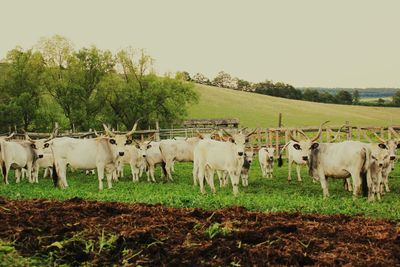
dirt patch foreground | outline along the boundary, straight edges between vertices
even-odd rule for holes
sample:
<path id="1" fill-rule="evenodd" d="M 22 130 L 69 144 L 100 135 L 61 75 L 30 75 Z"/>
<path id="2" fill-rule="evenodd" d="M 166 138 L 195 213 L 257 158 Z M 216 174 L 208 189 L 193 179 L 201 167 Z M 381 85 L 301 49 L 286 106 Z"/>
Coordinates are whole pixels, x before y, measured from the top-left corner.
<path id="1" fill-rule="evenodd" d="M 194 266 L 249 266 L 280 265 L 341 265 L 348 264 L 360 266 L 373 265 L 382 265 L 389 266 L 400 265 L 400 225 L 395 222 L 340 215 L 333 216 L 295 213 L 269 213 L 251 212 L 239 207 L 235 207 L 214 211 L 195 209 L 168 208 L 161 205 L 131 204 L 88 201 L 73 199 L 66 201 L 40 200 L 17 201 L 0 198 L 0 239 L 13 241 L 16 249 L 23 255 L 51 258 L 52 262 L 76 265 L 87 263 L 98 265 L 129 265 L 160 266 L 164 265 L 175 266 L 189 265 Z"/>

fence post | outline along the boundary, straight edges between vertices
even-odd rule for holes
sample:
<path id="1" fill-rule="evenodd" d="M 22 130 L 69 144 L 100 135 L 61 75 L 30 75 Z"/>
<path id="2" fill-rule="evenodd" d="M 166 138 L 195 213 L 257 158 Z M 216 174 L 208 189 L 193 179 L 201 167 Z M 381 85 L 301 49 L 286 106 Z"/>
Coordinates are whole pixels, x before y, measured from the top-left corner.
<path id="1" fill-rule="evenodd" d="M 155 138 L 156 141 L 160 141 L 160 133 L 159 122 L 157 119 L 156 123 L 156 127 Z"/>
<path id="2" fill-rule="evenodd" d="M 273 135 L 272 137 L 273 133 L 273 130 L 272 132 L 269 128 L 268 131 L 269 135 L 268 133 L 269 137 L 269 142 L 268 146 L 271 147 L 272 147 Z"/>
<path id="3" fill-rule="evenodd" d="M 358 125 L 357 130 L 357 138 L 359 142 L 361 139 L 361 129 Z"/>
<path id="4" fill-rule="evenodd" d="M 275 143 L 276 151 L 279 151 L 279 149 L 280 141 L 279 143 L 280 135 L 279 137 L 280 132 L 281 131 L 277 130 L 275 132 Z"/>
<path id="5" fill-rule="evenodd" d="M 346 124 L 347 134 L 347 140 L 351 140 L 351 128 L 350 127 L 352 126 L 349 125 L 349 121 L 346 121 L 345 124 Z"/>
<path id="6" fill-rule="evenodd" d="M 287 128 L 285 131 L 285 146 L 289 141 L 289 131 Z M 288 157 L 288 151 L 286 148 L 286 157 Z M 278 154 L 279 156 L 279 152 L 278 150 Z"/>

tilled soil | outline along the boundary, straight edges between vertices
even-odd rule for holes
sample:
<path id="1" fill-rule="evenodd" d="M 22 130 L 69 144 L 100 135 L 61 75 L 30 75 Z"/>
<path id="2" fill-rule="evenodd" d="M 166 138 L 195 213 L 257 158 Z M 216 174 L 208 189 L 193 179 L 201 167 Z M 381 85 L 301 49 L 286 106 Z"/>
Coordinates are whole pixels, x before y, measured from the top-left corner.
<path id="1" fill-rule="evenodd" d="M 308 214 L 296 213 L 273 213 L 251 212 L 239 207 L 234 207 L 213 211 L 198 209 L 170 208 L 160 205 L 132 204 L 107 202 L 85 201 L 77 198 L 66 201 L 42 200 L 44 199 L 23 201 L 0 198 L 0 239 L 14 242 L 16 249 L 23 255 L 50 258 L 53 263 L 76 265 L 87 263 L 95 265 L 192 266 L 227 266 L 308 265 L 400 266 L 400 224 L 390 221 L 369 219 L 357 216 Z"/>

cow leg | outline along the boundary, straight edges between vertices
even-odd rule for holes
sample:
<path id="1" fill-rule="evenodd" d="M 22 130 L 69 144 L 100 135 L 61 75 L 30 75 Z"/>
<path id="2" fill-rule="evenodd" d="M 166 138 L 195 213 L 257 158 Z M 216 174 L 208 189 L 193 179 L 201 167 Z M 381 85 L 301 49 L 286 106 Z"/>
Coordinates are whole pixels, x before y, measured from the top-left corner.
<path id="1" fill-rule="evenodd" d="M 359 172 L 358 171 L 354 171 L 356 172 L 350 173 L 351 175 L 353 187 L 353 199 L 356 199 L 358 195 L 361 191 L 361 177 Z M 351 179 L 347 178 L 346 181 Z"/>
<path id="2" fill-rule="evenodd" d="M 108 189 L 112 189 L 112 186 L 113 174 L 117 172 L 115 172 L 116 169 L 114 165 L 109 165 L 105 167 L 106 171 L 106 176 Z"/>
<path id="3" fill-rule="evenodd" d="M 28 163 L 27 166 L 27 171 L 26 169 L 28 178 L 29 179 L 33 182 L 31 183 L 38 183 L 38 179 L 36 179 L 35 175 L 32 175 L 34 166 L 33 167 L 32 163 Z"/>
<path id="4" fill-rule="evenodd" d="M 266 167 L 264 163 L 265 162 L 260 162 L 260 166 L 262 173 L 262 177 L 266 177 L 267 176 L 267 172 Z"/>
<path id="5" fill-rule="evenodd" d="M 329 198 L 329 192 L 326 178 L 324 174 L 320 174 L 319 177 L 320 182 L 323 192 L 323 198 L 325 199 Z"/>
<path id="6" fill-rule="evenodd" d="M 384 184 L 385 190 L 386 192 L 390 192 L 390 189 L 388 184 L 389 172 L 386 172 L 384 176 L 383 182 Z M 390 169 L 390 166 L 389 167 Z"/>
<path id="7" fill-rule="evenodd" d="M 167 160 L 166 162 L 165 169 L 166 167 L 167 176 L 170 181 L 173 181 L 172 177 L 172 173 L 171 173 L 173 169 L 173 161 L 171 160 Z"/>
<path id="8" fill-rule="evenodd" d="M 16 183 L 20 183 L 22 174 L 22 169 L 15 169 L 15 173 Z M 7 172 L 8 175 L 10 169 L 8 169 Z M 7 176 L 7 180 L 8 182 L 8 178 Z M 8 184 L 7 182 L 6 184 Z"/>
<path id="9" fill-rule="evenodd" d="M 223 179 L 223 175 L 222 171 L 218 170 L 216 171 L 217 175 L 218 179 L 219 179 L 220 187 L 221 188 L 225 186 L 224 183 Z"/>
<path id="10" fill-rule="evenodd" d="M 205 170 L 205 166 L 203 165 L 199 165 L 198 167 L 197 176 L 199 184 L 201 194 L 205 194 L 204 183 Z"/>
<path id="11" fill-rule="evenodd" d="M 242 174 L 241 173 L 242 182 L 242 186 L 244 187 L 248 186 L 248 174 L 246 173 Z"/>
<path id="12" fill-rule="evenodd" d="M 292 163 L 293 161 L 289 159 L 288 166 L 288 178 L 287 179 L 289 183 L 290 183 L 292 179 L 291 178 L 291 171 Z"/>
<path id="13" fill-rule="evenodd" d="M 350 192 L 354 191 L 353 190 L 353 188 L 352 183 L 350 178 L 346 178 L 345 183 L 346 181 L 347 186 L 347 190 Z"/>
<path id="14" fill-rule="evenodd" d="M 149 168 L 150 175 L 152 183 L 153 182 L 155 182 L 155 178 L 154 175 L 155 171 L 155 167 L 154 165 L 150 165 Z"/>
<path id="15" fill-rule="evenodd" d="M 298 182 L 302 182 L 301 173 L 301 165 L 297 164 L 296 164 L 296 168 L 297 178 Z"/>
<path id="16" fill-rule="evenodd" d="M 59 185 L 61 189 L 64 189 L 68 187 L 68 185 L 66 177 L 67 168 L 66 164 L 59 164 L 59 168 L 55 168 L 57 169 L 55 170 L 59 172 Z"/>
<path id="17" fill-rule="evenodd" d="M 103 190 L 103 186 L 104 170 L 105 166 L 102 164 L 98 164 L 97 167 L 98 180 L 99 186 L 99 190 Z"/>
<path id="18" fill-rule="evenodd" d="M 193 182 L 194 186 L 197 186 L 198 184 L 197 176 L 198 174 L 198 168 L 197 164 L 198 165 L 196 161 L 194 161 L 192 174 L 193 178 Z"/>
<path id="19" fill-rule="evenodd" d="M 234 196 L 237 196 L 239 192 L 238 186 L 240 177 L 240 174 L 236 174 L 234 171 L 230 171 L 229 174 L 233 188 L 233 192 Z"/>
<path id="20" fill-rule="evenodd" d="M 206 173 L 207 181 L 210 187 L 213 194 L 217 193 L 216 192 L 216 190 L 214 184 L 214 170 L 210 169 L 211 168 L 206 168 Z"/>

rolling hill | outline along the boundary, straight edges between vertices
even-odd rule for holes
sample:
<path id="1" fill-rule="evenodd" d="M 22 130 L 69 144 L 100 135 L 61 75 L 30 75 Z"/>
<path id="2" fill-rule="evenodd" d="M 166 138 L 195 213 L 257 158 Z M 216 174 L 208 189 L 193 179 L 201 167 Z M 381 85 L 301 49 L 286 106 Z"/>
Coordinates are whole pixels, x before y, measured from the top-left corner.
<path id="1" fill-rule="evenodd" d="M 317 125 L 326 120 L 330 120 L 330 125 L 339 125 L 347 121 L 354 125 L 364 126 L 369 125 L 380 126 L 400 124 L 400 108 L 374 107 L 328 104 L 286 99 L 264 95 L 233 90 L 196 84 L 195 90 L 200 94 L 200 99 L 198 104 L 192 105 L 189 109 L 189 113 L 188 118 L 240 118 L 241 125 L 251 127 L 276 127 L 278 123 L 278 119 L 279 113 L 282 113 L 284 126 L 312 126 Z"/>

